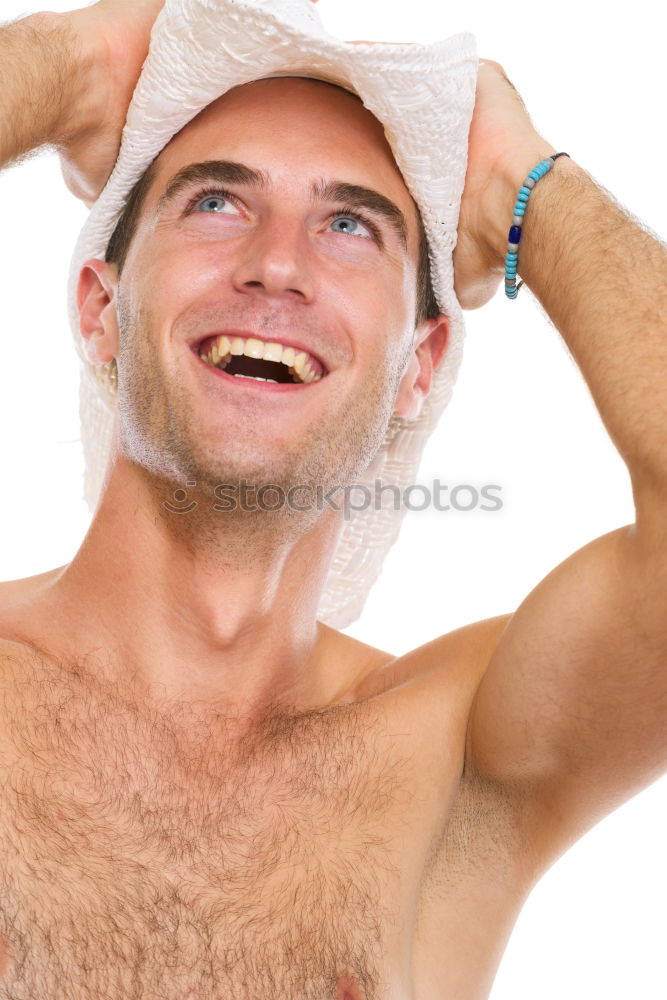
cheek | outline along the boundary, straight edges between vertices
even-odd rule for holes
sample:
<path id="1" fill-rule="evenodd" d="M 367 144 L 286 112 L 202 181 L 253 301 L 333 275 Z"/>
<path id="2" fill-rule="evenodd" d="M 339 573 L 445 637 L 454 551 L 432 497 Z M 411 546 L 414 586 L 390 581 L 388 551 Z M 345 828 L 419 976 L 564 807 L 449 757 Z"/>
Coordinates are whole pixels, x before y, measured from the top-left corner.
<path id="1" fill-rule="evenodd" d="M 211 298 L 212 291 L 219 293 L 222 287 L 221 281 L 224 277 L 219 263 L 200 259 L 201 255 L 192 254 L 181 248 L 173 253 L 164 248 L 157 254 L 145 253 L 137 262 L 131 280 L 132 297 L 142 311 L 149 312 L 158 327 L 171 326 L 195 304 Z"/>

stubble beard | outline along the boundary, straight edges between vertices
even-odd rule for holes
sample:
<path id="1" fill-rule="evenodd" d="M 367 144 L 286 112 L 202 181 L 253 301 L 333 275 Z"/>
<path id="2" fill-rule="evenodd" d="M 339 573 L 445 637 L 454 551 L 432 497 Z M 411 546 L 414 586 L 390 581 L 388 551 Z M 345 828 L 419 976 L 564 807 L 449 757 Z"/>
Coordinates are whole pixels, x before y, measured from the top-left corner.
<path id="1" fill-rule="evenodd" d="M 271 451 L 261 445 L 262 434 L 271 432 L 264 420 L 260 397 L 250 426 L 230 430 L 229 440 L 216 442 L 194 420 L 195 411 L 202 413 L 184 387 L 194 385 L 193 379 L 166 377 L 151 346 L 158 343 L 149 308 L 140 305 L 135 311 L 119 296 L 120 349 L 118 359 L 117 414 L 120 452 L 139 469 L 161 520 L 195 552 L 205 551 L 207 559 L 217 566 L 240 568 L 271 557 L 307 532 L 323 515 L 341 520 L 345 489 L 359 479 L 383 442 L 406 358 L 386 359 L 366 372 L 363 392 L 342 395 L 290 445 Z M 180 489 L 181 509 L 196 501 L 198 506 L 187 513 L 175 512 L 167 506 L 178 507 L 173 495 Z M 331 505 L 317 500 L 329 494 L 342 512 L 334 515 Z M 242 509 L 241 484 L 245 483 L 245 506 L 255 509 Z M 260 499 L 252 488 L 265 487 Z M 242 452 L 242 440 L 253 446 Z M 232 498 L 233 510 L 223 498 Z"/>

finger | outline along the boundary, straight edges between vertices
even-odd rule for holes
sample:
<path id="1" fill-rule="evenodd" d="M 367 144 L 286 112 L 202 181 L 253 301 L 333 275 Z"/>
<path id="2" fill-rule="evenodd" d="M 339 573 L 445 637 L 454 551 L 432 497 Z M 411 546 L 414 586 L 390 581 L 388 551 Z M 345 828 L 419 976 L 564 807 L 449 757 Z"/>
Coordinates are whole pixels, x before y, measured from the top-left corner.
<path id="1" fill-rule="evenodd" d="M 512 82 L 508 77 L 502 65 L 495 61 L 488 59 L 479 59 L 480 63 L 493 68 L 497 70 L 505 81 L 512 89 L 518 98 L 522 106 L 527 114 L 527 108 L 520 93 Z"/>

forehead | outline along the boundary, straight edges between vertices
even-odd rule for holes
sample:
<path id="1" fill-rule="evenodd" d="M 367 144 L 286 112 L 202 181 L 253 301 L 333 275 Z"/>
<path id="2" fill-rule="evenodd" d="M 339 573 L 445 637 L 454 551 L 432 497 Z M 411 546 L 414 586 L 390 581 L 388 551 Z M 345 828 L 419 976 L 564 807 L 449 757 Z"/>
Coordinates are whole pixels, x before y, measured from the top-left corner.
<path id="1" fill-rule="evenodd" d="M 257 81 L 234 88 L 207 106 L 171 140 L 156 159 L 151 201 L 153 209 L 176 173 L 189 163 L 214 159 L 234 160 L 256 166 L 267 178 L 266 189 L 297 186 L 309 194 L 314 179 L 335 179 L 372 189 L 395 203 L 404 213 L 409 231 L 416 228 L 416 206 L 399 170 L 381 124 L 356 96 L 335 85 L 311 79 L 286 77 Z"/>

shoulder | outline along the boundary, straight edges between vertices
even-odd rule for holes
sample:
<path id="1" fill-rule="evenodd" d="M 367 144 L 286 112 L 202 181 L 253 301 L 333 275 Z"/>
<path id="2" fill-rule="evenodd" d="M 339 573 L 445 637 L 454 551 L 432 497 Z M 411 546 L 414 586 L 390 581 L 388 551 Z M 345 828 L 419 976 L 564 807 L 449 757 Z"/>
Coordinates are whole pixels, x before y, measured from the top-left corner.
<path id="1" fill-rule="evenodd" d="M 6 699 L 9 684 L 19 678 L 29 676 L 31 668 L 49 657 L 40 640 L 46 616 L 38 611 L 40 597 L 54 577 L 62 571 L 63 566 L 52 570 L 31 576 L 12 580 L 0 581 L 0 687 Z"/>
<path id="2" fill-rule="evenodd" d="M 426 678 L 434 684 L 445 683 L 471 689 L 473 695 L 482 678 L 493 653 L 513 613 L 512 612 L 471 623 L 439 636 L 399 656 L 392 656 L 379 650 L 374 651 L 378 656 L 376 666 L 364 678 L 359 690 L 360 696 L 367 696 L 417 678 Z"/>
<path id="3" fill-rule="evenodd" d="M 9 610 L 12 606 L 36 596 L 42 587 L 51 582 L 57 574 L 61 573 L 65 565 L 45 572 L 12 580 L 0 581 L 0 622 L 4 620 L 2 616 L 5 610 Z"/>

